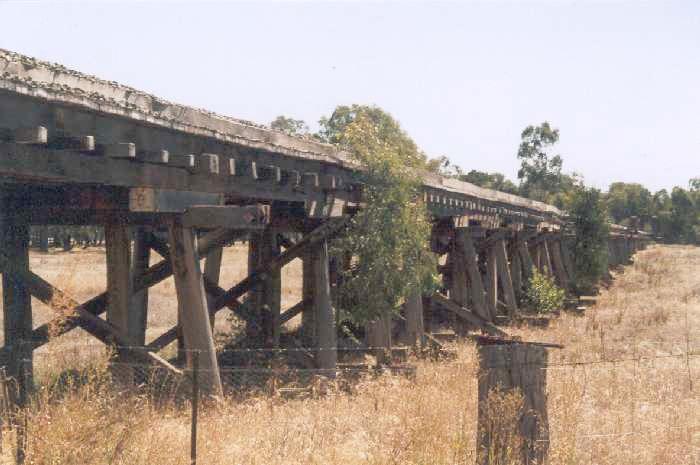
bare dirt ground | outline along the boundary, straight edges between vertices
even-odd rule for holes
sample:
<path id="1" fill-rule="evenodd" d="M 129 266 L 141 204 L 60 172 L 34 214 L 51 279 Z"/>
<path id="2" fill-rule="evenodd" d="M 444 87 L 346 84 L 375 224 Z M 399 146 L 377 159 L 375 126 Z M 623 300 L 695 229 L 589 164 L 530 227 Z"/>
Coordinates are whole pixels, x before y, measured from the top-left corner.
<path id="1" fill-rule="evenodd" d="M 617 273 L 614 282 L 582 316 L 564 313 L 548 329 L 510 328 L 510 332 L 532 341 L 564 343 L 565 349 L 551 351 L 548 373 L 548 396 L 551 464 L 700 464 L 700 248 L 658 245 L 636 255 L 634 264 Z M 326 395 L 290 400 L 264 393 L 241 400 L 230 399 L 204 409 L 200 425 L 200 464 L 472 464 L 475 460 L 477 365 L 473 345 L 463 342 L 454 345 L 459 357 L 452 361 L 411 360 L 418 366 L 416 380 L 391 376 L 362 379 L 348 391 L 331 389 Z M 146 397 L 124 396 L 97 380 L 51 403 L 44 394 L 30 417 L 29 458 L 36 464 L 184 464 L 189 463 L 189 418 L 186 405 L 156 405 Z M 82 301 L 104 289 L 104 256 L 95 249 L 68 254 L 32 255 L 32 268 Z M 151 292 L 150 338 L 174 323 L 173 283 L 165 282 Z M 222 282 L 226 288 L 246 273 L 245 248 L 235 247 L 227 250 Z M 298 301 L 301 267 L 295 262 L 283 275 L 285 307 Z M 87 336 L 72 336 L 48 344 L 45 354 L 74 353 L 72 345 L 86 343 Z M 49 310 L 36 305 L 36 325 L 51 317 Z M 228 326 L 223 315 L 217 327 L 224 331 Z M 6 434 L 3 451 L 7 452 L 12 438 Z M 76 363 L 73 355 L 65 363 Z"/>

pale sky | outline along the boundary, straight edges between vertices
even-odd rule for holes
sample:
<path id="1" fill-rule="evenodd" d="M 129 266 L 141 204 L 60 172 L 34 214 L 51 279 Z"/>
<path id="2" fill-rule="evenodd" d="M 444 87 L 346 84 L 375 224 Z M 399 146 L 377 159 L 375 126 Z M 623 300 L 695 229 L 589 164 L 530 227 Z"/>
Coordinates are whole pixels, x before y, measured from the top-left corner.
<path id="1" fill-rule="evenodd" d="M 564 170 L 580 172 L 589 184 L 605 188 L 612 181 L 641 182 L 653 190 L 687 185 L 689 178 L 700 176 L 700 1 L 378 2 L 303 2 L 40 1 L 0 0 L 0 46 L 135 87 L 170 100 L 265 124 L 280 114 L 306 120 L 315 130 L 318 117 L 330 114 L 337 104 L 375 104 L 391 112 L 429 156 L 445 155 L 466 170 L 500 171 L 515 180 L 518 164 L 515 156 L 521 132 L 526 125 L 548 120 L 562 132 L 558 152 L 564 157 Z"/>

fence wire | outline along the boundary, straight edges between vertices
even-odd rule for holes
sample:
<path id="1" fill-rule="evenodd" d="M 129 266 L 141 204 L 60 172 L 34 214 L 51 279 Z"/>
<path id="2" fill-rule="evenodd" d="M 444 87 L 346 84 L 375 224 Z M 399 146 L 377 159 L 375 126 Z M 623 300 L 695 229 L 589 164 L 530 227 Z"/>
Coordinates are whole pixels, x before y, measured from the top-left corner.
<path id="1" fill-rule="evenodd" d="M 517 361 L 518 368 L 531 368 L 548 371 L 546 388 L 550 422 L 549 444 L 555 443 L 567 429 L 575 428 L 576 447 L 583 450 L 597 448 L 601 443 L 610 444 L 652 440 L 661 434 L 690 442 L 685 446 L 691 451 L 700 452 L 700 395 L 695 385 L 700 373 L 700 352 L 679 350 L 687 341 L 637 341 L 636 345 L 656 346 L 655 353 L 568 360 L 555 356 L 557 350 L 551 350 L 552 358 L 545 363 Z M 329 383 L 349 393 L 357 393 L 352 386 L 379 376 L 400 376 L 412 382 L 429 383 L 429 379 L 421 378 L 413 354 L 396 351 L 391 365 L 378 367 L 373 356 L 378 352 L 391 352 L 381 347 L 332 349 L 298 348 L 290 349 L 246 348 L 221 350 L 217 354 L 221 366 L 219 372 L 226 396 L 233 402 L 247 395 L 292 399 L 311 399 L 325 394 Z M 22 361 L 26 366 L 33 365 L 34 384 L 28 389 L 36 395 L 43 394 L 45 400 L 55 400 L 68 391 L 93 383 L 110 383 L 121 392 L 152 396 L 164 402 L 190 401 L 192 370 L 188 363 L 195 351 L 181 351 L 168 361 L 180 371 L 175 372 L 164 366 L 136 362 L 110 354 L 102 347 L 76 345 L 59 351 L 36 351 L 32 359 Z M 0 375 L 0 434 L 18 434 L 23 430 L 27 411 L 13 407 L 21 385 L 17 379 Z M 513 361 L 495 364 L 481 362 L 475 357 L 438 361 L 443 368 L 475 373 L 513 368 Z M 312 366 L 317 355 L 326 351 L 336 352 L 340 361 L 335 369 L 320 369 Z M 582 413 L 571 423 L 565 414 L 566 396 L 573 391 Z M 610 399 L 625 400 L 620 405 L 612 404 Z M 509 351 L 509 346 L 496 346 L 496 350 Z M 208 369 L 199 367 L 200 376 L 206 374 Z M 660 346 L 670 349 L 660 354 Z M 26 436 L 15 442 L 27 441 Z M 27 408 L 40 408 L 35 404 Z"/>

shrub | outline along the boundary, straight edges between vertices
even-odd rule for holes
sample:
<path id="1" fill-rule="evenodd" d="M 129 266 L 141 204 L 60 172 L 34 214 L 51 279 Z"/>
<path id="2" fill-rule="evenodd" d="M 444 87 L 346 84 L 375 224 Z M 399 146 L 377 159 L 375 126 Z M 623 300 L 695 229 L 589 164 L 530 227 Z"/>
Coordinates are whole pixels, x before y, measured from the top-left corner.
<path id="1" fill-rule="evenodd" d="M 533 311 L 540 313 L 548 313 L 562 308 L 565 297 L 565 291 L 556 285 L 554 281 L 551 277 L 541 273 L 537 270 L 533 268 L 533 274 L 528 284 L 526 291 L 526 301 Z"/>

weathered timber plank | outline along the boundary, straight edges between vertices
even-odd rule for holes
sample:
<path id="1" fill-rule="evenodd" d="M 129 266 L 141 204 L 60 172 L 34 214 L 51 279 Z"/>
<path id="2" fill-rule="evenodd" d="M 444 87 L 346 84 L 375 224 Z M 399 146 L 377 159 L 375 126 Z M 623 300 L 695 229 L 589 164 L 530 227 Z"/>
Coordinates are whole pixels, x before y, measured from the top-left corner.
<path id="1" fill-rule="evenodd" d="M 195 166 L 195 170 L 197 173 L 212 174 L 219 174 L 220 170 L 219 161 L 219 155 L 207 153 L 203 153 L 196 158 Z"/>
<path id="2" fill-rule="evenodd" d="M 569 288 L 569 280 L 561 253 L 561 243 L 559 240 L 555 240 L 548 243 L 551 257 L 554 275 L 559 286 L 566 290 Z"/>
<path id="3" fill-rule="evenodd" d="M 259 204 L 252 206 L 233 206 L 219 205 L 193 206 L 188 208 L 182 218 L 182 223 L 184 227 L 212 228 L 237 229 L 263 229 L 269 221 L 269 206 Z"/>
<path id="4" fill-rule="evenodd" d="M 487 320 L 494 321 L 497 314 L 498 288 L 497 255 L 495 248 L 492 246 L 485 251 L 486 257 L 485 263 L 486 267 L 485 279 L 486 301 L 490 316 Z"/>
<path id="5" fill-rule="evenodd" d="M 511 317 L 514 316 L 518 309 L 517 307 L 517 303 L 506 250 L 506 245 L 504 240 L 500 240 L 493 246 L 496 253 L 498 275 L 506 306 Z"/>
<path id="6" fill-rule="evenodd" d="M 222 194 L 198 192 L 163 189 L 156 189 L 148 187 L 136 187 L 129 189 L 129 210 L 133 212 L 160 213 L 183 213 L 189 208 L 195 206 L 218 205 L 222 203 Z"/>
<path id="7" fill-rule="evenodd" d="M 32 331 L 32 308 L 30 291 L 21 278 L 22 274 L 15 274 L 11 268 L 19 270 L 24 274 L 29 274 L 29 245 L 30 233 L 28 224 L 7 219 L 0 211 L 0 250 L 5 252 L 7 261 L 13 266 L 9 269 L 4 267 L 2 271 L 4 341 L 7 349 L 7 356 L 4 360 L 8 376 L 17 379 L 24 368 L 24 374 L 33 381 L 33 348 L 28 344 Z M 24 399 L 15 399 L 23 403 Z"/>
<path id="8" fill-rule="evenodd" d="M 48 132 L 46 127 L 38 126 L 39 127 L 19 128 L 15 129 L 14 134 L 14 141 L 19 144 L 47 144 L 48 140 Z"/>
<path id="9" fill-rule="evenodd" d="M 104 153 L 106 157 L 115 158 L 136 159 L 136 146 L 132 143 L 129 142 L 125 143 L 119 143 L 109 144 L 104 146 Z"/>
<path id="10" fill-rule="evenodd" d="M 458 230 L 456 240 L 461 243 L 465 256 L 466 268 L 469 278 L 469 282 L 471 290 L 471 297 L 475 312 L 481 317 L 485 319 L 489 318 L 490 314 L 488 310 L 485 295 L 485 291 L 481 274 L 477 263 L 478 257 L 472 238 L 469 232 L 465 232 Z"/>
<path id="11" fill-rule="evenodd" d="M 318 351 L 316 359 L 319 369 L 332 370 L 336 368 L 337 360 L 336 322 L 335 313 L 331 299 L 329 271 L 329 261 L 327 241 L 322 240 L 313 247 L 314 261 L 314 288 L 313 305 L 317 327 L 317 333 Z"/>
<path id="12" fill-rule="evenodd" d="M 199 360 L 201 387 L 203 391 L 215 396 L 222 396 L 223 392 L 205 294 L 203 280 L 197 252 L 196 237 L 193 230 L 182 226 L 174 221 L 168 228 L 173 273 L 178 301 L 179 314 L 186 347 L 188 367 L 192 367 L 193 350 L 199 352 Z"/>
<path id="13" fill-rule="evenodd" d="M 141 151 L 137 153 L 137 158 L 141 161 L 148 163 L 165 164 L 169 163 L 170 155 L 168 150 L 159 150 L 155 151 Z"/>
<path id="14" fill-rule="evenodd" d="M 213 285 L 218 287 L 220 279 L 223 254 L 223 247 L 217 247 L 211 251 L 205 256 L 204 279 Z M 207 308 L 210 308 L 213 301 L 213 298 L 208 291 L 206 295 L 207 299 Z M 210 312 L 210 322 L 213 332 L 215 321 L 215 315 Z"/>
<path id="15" fill-rule="evenodd" d="M 313 190 L 301 190 L 290 184 L 259 183 L 252 179 L 227 176 L 214 176 L 195 173 L 173 166 L 179 157 L 171 154 L 170 164 L 135 163 L 129 159 L 102 157 L 97 157 L 74 150 L 52 150 L 37 146 L 0 142 L 0 177 L 9 182 L 62 183 L 133 187 L 146 187 L 169 190 L 224 194 L 237 197 L 306 202 L 313 201 L 320 203 L 327 202 L 324 192 Z M 334 197 L 352 201 L 356 194 L 338 191 Z"/>
<path id="16" fill-rule="evenodd" d="M 476 326 L 489 334 L 502 337 L 507 337 L 508 335 L 490 322 L 482 318 L 463 307 L 459 306 L 440 293 L 436 293 L 431 296 L 431 300 L 446 309 L 454 313 L 458 316 L 471 324 Z"/>
<path id="17" fill-rule="evenodd" d="M 145 346 L 148 311 L 148 288 L 132 293 L 130 305 L 130 315 L 131 335 L 132 343 L 136 346 Z M 131 262 L 131 281 L 133 290 L 133 284 L 137 278 L 142 278 L 144 274 L 148 271 L 150 258 L 150 239 L 152 234 L 143 227 L 135 227 L 133 233 L 133 244 Z"/>
<path id="18" fill-rule="evenodd" d="M 313 302 L 312 300 L 302 300 L 282 313 L 281 314 L 279 320 L 281 326 L 296 316 L 305 311 L 312 306 Z"/>
<path id="19" fill-rule="evenodd" d="M 423 334 L 425 333 L 424 322 L 423 304 L 421 293 L 416 291 L 410 294 L 405 303 L 405 311 L 407 344 L 414 347 L 423 345 Z"/>

